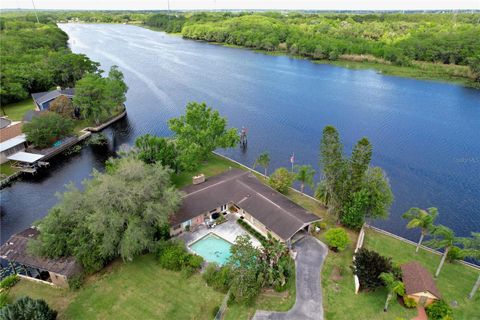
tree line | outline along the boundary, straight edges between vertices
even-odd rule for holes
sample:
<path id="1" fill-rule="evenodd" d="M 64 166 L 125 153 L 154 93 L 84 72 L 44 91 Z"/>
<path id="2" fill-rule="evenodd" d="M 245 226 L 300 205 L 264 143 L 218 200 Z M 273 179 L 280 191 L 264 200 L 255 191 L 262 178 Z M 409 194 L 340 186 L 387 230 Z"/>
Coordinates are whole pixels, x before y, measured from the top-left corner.
<path id="1" fill-rule="evenodd" d="M 47 91 L 56 86 L 71 87 L 87 73 L 98 71 L 98 63 L 92 61 L 83 54 L 73 54 L 67 46 L 68 36 L 53 23 L 37 23 L 28 17 L 6 17 L 2 16 L 0 25 L 1 57 L 2 62 L 0 68 L 1 78 L 0 101 L 2 105 L 26 99 L 30 93 Z"/>

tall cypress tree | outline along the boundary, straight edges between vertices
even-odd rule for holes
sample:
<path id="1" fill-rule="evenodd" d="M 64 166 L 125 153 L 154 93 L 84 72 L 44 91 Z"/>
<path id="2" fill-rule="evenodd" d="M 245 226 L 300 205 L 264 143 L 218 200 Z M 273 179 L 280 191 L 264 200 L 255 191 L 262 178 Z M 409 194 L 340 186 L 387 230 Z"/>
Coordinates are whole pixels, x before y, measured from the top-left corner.
<path id="1" fill-rule="evenodd" d="M 341 204 L 340 196 L 345 174 L 345 161 L 343 157 L 343 148 L 338 131 L 334 126 L 329 125 L 324 128 L 320 146 L 320 165 L 322 169 L 324 177 L 323 184 L 325 195 L 324 199 L 327 199 L 327 204 L 331 206 L 336 211 L 340 208 Z"/>
<path id="2" fill-rule="evenodd" d="M 359 190 L 362 186 L 363 181 L 370 164 L 372 156 L 372 146 L 369 141 L 365 136 L 357 142 L 352 152 L 351 157 L 349 161 L 349 171 L 348 194 Z"/>

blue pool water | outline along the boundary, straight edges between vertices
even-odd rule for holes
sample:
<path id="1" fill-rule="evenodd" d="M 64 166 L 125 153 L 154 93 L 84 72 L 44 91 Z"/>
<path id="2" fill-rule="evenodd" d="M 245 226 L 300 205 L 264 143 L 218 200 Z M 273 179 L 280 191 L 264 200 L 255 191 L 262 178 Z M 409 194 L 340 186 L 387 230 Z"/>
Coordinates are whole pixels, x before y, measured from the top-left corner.
<path id="1" fill-rule="evenodd" d="M 204 258 L 208 262 L 214 262 L 220 265 L 224 265 L 227 261 L 231 254 L 230 251 L 231 243 L 211 233 L 192 244 L 190 247 L 193 251 Z"/>

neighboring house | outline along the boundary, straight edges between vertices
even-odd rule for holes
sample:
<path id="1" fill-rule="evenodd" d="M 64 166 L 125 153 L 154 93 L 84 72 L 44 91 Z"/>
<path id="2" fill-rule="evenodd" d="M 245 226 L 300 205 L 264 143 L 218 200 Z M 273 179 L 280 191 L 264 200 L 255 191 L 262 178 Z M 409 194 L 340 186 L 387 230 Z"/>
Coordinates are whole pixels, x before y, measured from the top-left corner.
<path id="1" fill-rule="evenodd" d="M 22 122 L 12 122 L 6 118 L 0 118 L 0 165 L 8 161 L 9 161 L 8 157 L 18 152 L 25 150 L 26 144 L 26 139 L 24 134 L 22 134 Z"/>
<path id="2" fill-rule="evenodd" d="M 68 88 L 62 89 L 58 86 L 57 89 L 52 91 L 47 92 L 33 93 L 32 96 L 34 102 L 36 106 L 38 111 L 48 110 L 51 102 L 56 98 L 62 95 L 68 97 L 69 99 L 73 99 L 75 91 L 74 88 Z"/>
<path id="3" fill-rule="evenodd" d="M 408 263 L 401 265 L 402 275 L 402 279 L 405 286 L 405 291 L 407 296 L 415 300 L 419 305 L 426 306 L 431 304 L 436 301 L 441 299 L 440 293 L 435 284 L 435 282 L 430 272 L 423 267 L 418 261 L 413 261 Z"/>
<path id="4" fill-rule="evenodd" d="M 171 219 L 171 234 L 176 235 L 188 229 L 203 224 L 205 220 L 213 218 L 231 208 L 242 218 L 265 236 L 269 233 L 280 241 L 290 244 L 293 237 L 298 233 L 304 234 L 308 231 L 311 224 L 322 219 L 307 211 L 278 192 L 258 180 L 253 173 L 237 169 L 232 169 L 226 172 L 210 178 L 206 182 L 188 186 L 181 190 L 185 193 L 180 209 Z"/>
<path id="5" fill-rule="evenodd" d="M 0 248 L 0 258 L 9 261 L 12 271 L 24 277 L 45 281 L 60 287 L 69 287 L 68 280 L 82 272 L 82 267 L 77 263 L 73 257 L 63 258 L 57 258 L 53 259 L 40 257 L 30 254 L 27 248 L 27 244 L 31 239 L 35 239 L 40 233 L 36 228 L 31 227 L 11 236 Z"/>

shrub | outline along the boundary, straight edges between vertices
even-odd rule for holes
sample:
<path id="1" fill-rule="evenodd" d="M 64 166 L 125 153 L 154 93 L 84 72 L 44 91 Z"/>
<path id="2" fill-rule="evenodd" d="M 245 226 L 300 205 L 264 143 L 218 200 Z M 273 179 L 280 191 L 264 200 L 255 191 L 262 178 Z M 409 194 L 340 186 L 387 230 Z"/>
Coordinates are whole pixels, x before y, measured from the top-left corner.
<path id="1" fill-rule="evenodd" d="M 182 271 L 182 275 L 188 277 L 192 275 L 196 270 L 200 269 L 204 260 L 201 256 L 191 254 L 187 252 L 183 243 L 176 241 L 160 241 L 157 246 L 156 254 L 159 259 L 159 263 L 161 267 L 168 270 L 177 271 Z"/>
<path id="2" fill-rule="evenodd" d="M 0 309 L 4 308 L 8 303 L 8 292 L 6 291 L 2 291 L 4 292 L 0 292 Z"/>
<path id="3" fill-rule="evenodd" d="M 393 269 L 391 259 L 380 255 L 377 252 L 368 250 L 362 247 L 355 255 L 355 260 L 352 269 L 353 273 L 358 276 L 360 284 L 362 290 L 374 289 L 378 287 L 383 286 L 383 281 L 379 277 L 381 273 L 391 273 Z"/>
<path id="4" fill-rule="evenodd" d="M 67 97 L 62 95 L 53 100 L 50 104 L 49 106 L 49 110 L 58 114 L 66 118 L 72 118 L 74 115 L 74 109 L 72 101 Z"/>
<path id="5" fill-rule="evenodd" d="M 180 271 L 185 264 L 185 262 L 188 258 L 187 253 L 185 249 L 181 244 L 173 242 L 168 242 L 158 253 L 159 263 L 162 268 L 174 271 Z"/>
<path id="6" fill-rule="evenodd" d="M 325 234 L 327 245 L 335 251 L 342 251 L 345 249 L 349 242 L 349 240 L 348 236 L 346 232 L 343 228 L 333 228 L 328 230 Z"/>
<path id="7" fill-rule="evenodd" d="M 3 279 L 0 283 L 0 288 L 3 289 L 8 289 L 14 286 L 20 279 L 18 275 L 14 274 L 14 275 L 7 276 L 7 277 Z"/>
<path id="8" fill-rule="evenodd" d="M 40 299 L 36 300 L 29 297 L 22 297 L 17 300 L 13 303 L 8 305 L 0 310 L 0 319 L 7 320 L 52 320 L 56 319 L 57 315 L 56 311 L 51 309 L 45 301 Z"/>
<path id="9" fill-rule="evenodd" d="M 437 301 L 430 305 L 426 307 L 426 312 L 428 316 L 429 319 L 434 320 L 442 320 L 446 318 L 447 317 L 453 317 L 453 313 L 452 309 L 447 303 L 442 300 L 438 301 Z"/>
<path id="10" fill-rule="evenodd" d="M 53 112 L 47 112 L 33 118 L 30 122 L 24 124 L 22 130 L 26 135 L 28 141 L 32 143 L 39 148 L 43 148 L 51 146 L 55 142 L 73 133 L 74 125 L 72 120 L 63 118 L 62 116 Z"/>
<path id="11" fill-rule="evenodd" d="M 293 182 L 294 178 L 294 174 L 290 172 L 286 169 L 286 168 L 282 167 L 276 170 L 270 177 L 268 181 L 269 185 L 276 190 L 284 194 L 288 193 L 289 189 Z"/>
<path id="12" fill-rule="evenodd" d="M 70 290 L 75 290 L 79 289 L 82 285 L 84 281 L 84 274 L 82 273 L 80 273 L 69 278 L 68 282 Z"/>
<path id="13" fill-rule="evenodd" d="M 229 266 L 224 266 L 220 268 L 214 263 L 209 263 L 202 276 L 207 285 L 219 291 L 223 292 L 227 292 L 230 285 L 231 280 L 232 276 L 231 274 L 231 270 Z"/>
<path id="14" fill-rule="evenodd" d="M 204 261 L 204 260 L 201 256 L 192 254 L 189 254 L 188 265 L 190 267 L 194 269 L 195 270 L 200 269 Z"/>
<path id="15" fill-rule="evenodd" d="M 404 296 L 403 299 L 405 307 L 410 308 L 415 308 L 417 306 L 417 302 L 415 301 L 416 300 L 407 296 Z"/>
<path id="16" fill-rule="evenodd" d="M 237 222 L 239 224 L 247 231 L 252 235 L 263 245 L 268 242 L 267 238 L 265 237 L 256 230 L 251 227 L 248 223 L 241 219 L 238 219 Z"/>
<path id="17" fill-rule="evenodd" d="M 323 230 L 327 229 L 327 223 L 325 222 L 321 222 L 318 224 L 320 229 Z"/>

